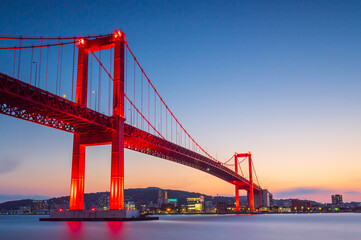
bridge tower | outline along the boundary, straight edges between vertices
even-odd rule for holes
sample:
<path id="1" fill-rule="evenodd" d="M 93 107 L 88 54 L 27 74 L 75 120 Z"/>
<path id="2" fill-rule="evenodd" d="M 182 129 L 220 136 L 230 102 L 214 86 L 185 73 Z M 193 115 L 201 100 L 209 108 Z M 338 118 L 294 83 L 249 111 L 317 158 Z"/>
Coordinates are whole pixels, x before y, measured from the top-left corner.
<path id="1" fill-rule="evenodd" d="M 238 157 L 248 157 L 249 173 L 249 185 L 247 188 L 248 194 L 248 205 L 251 211 L 253 211 L 255 210 L 254 199 L 254 188 L 252 172 L 252 161 L 251 152 L 247 152 L 249 153 L 237 154 L 236 152 L 234 156 L 235 162 L 235 171 L 238 175 Z M 236 207 L 236 211 L 239 211 L 239 186 L 236 182 L 235 187 L 235 197 Z"/>
<path id="2" fill-rule="evenodd" d="M 89 132 L 84 134 L 75 133 L 73 143 L 73 152 L 71 180 L 70 199 L 69 210 L 84 210 L 84 191 L 85 169 L 85 154 L 86 146 L 102 145 L 107 144 L 112 144 L 111 165 L 110 205 L 110 210 L 117 210 L 124 209 L 124 124 L 125 120 L 124 111 L 124 56 L 125 34 L 121 31 L 115 31 L 114 34 L 90 40 L 80 38 L 78 41 L 78 64 L 76 90 L 76 103 L 85 107 L 87 106 L 88 78 L 88 63 L 89 53 L 93 54 L 93 52 L 114 48 L 114 65 L 113 88 L 113 111 L 112 115 L 114 122 L 114 130 L 111 131 L 97 132 L 89 130 Z"/>

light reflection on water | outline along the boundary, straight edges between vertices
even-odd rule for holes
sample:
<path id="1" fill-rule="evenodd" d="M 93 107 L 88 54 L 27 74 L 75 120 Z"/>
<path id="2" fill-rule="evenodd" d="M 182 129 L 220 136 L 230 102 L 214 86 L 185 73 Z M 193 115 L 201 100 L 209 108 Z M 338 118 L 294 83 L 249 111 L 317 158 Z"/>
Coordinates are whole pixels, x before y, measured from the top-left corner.
<path id="1" fill-rule="evenodd" d="M 273 214 L 263 215 L 186 215 L 160 216 L 160 221 L 132 222 L 38 222 L 39 216 L 0 216 L 0 240 L 24 239 L 28 240 L 47 239 L 59 240 L 57 239 L 81 240 L 96 239 L 105 240 L 109 239 L 113 240 L 122 239 L 127 240 L 170 239 L 174 240 L 195 239 L 205 239 L 209 240 L 216 239 L 245 239 L 249 240 L 266 239 L 272 240 L 281 239 L 361 239 L 361 214 L 347 213 L 341 213 L 337 214 L 287 214 L 277 215 Z"/>

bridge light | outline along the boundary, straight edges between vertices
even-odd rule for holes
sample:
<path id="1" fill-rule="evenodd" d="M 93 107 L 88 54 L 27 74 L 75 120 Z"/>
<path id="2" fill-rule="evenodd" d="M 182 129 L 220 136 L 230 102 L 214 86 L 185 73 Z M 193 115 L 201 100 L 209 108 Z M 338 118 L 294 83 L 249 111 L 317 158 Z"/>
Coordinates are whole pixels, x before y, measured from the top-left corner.
<path id="1" fill-rule="evenodd" d="M 85 45 L 85 41 L 84 38 L 80 38 L 79 40 L 78 38 L 78 45 Z"/>
<path id="2" fill-rule="evenodd" d="M 114 34 L 114 38 L 121 38 L 122 36 L 122 32 L 118 30 L 119 31 L 115 31 Z"/>
<path id="3" fill-rule="evenodd" d="M 63 98 L 66 98 L 66 94 L 63 94 Z"/>
<path id="4" fill-rule="evenodd" d="M 57 210 L 60 212 L 63 212 L 63 209 L 61 208 Z"/>
<path id="5" fill-rule="evenodd" d="M 91 211 L 95 211 L 95 208 L 91 208 Z"/>

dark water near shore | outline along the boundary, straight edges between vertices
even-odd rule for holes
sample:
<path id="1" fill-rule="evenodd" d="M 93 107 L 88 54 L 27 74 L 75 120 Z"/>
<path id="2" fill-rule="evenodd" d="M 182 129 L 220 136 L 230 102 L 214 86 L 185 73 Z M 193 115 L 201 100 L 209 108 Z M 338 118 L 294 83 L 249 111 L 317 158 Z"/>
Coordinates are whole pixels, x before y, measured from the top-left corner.
<path id="1" fill-rule="evenodd" d="M 57 240 L 72 239 L 79 239 L 83 240 L 94 239 L 107 240 L 105 239 L 146 240 L 150 239 L 154 240 L 173 239 L 177 240 L 198 239 L 206 240 L 218 239 L 243 239 L 248 240 L 265 239 L 269 240 L 284 239 L 306 239 L 310 240 L 317 239 L 356 239 L 361 240 L 361 214 L 353 213 L 339 213 L 337 214 L 286 214 L 276 215 L 272 214 L 264 215 L 192 215 L 160 216 L 160 220 L 156 221 L 138 222 L 38 222 L 39 216 L 0 216 L 0 240 L 19 240 L 24 239 L 28 240 L 49 239 Z"/>

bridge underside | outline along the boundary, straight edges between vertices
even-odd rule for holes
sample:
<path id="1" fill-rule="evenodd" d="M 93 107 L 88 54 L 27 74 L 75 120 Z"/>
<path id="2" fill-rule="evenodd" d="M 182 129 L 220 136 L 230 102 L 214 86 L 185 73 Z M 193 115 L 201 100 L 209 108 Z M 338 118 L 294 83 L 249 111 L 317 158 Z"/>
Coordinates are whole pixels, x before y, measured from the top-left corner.
<path id="1" fill-rule="evenodd" d="M 81 144 L 88 146 L 111 143 L 111 134 L 113 130 L 114 122 L 113 118 L 77 104 L 61 97 L 8 76 L 4 74 L 0 73 L 0 113 L 72 133 L 77 133 L 81 134 Z M 224 180 L 232 184 L 239 186 L 239 189 L 250 190 L 250 184 L 248 180 L 226 167 L 220 163 L 202 155 L 163 139 L 129 125 L 125 124 L 124 129 L 124 140 L 126 148 L 146 154 L 169 160 L 174 162 L 195 168 Z M 254 190 L 257 192 L 261 191 L 260 186 L 254 185 Z"/>

